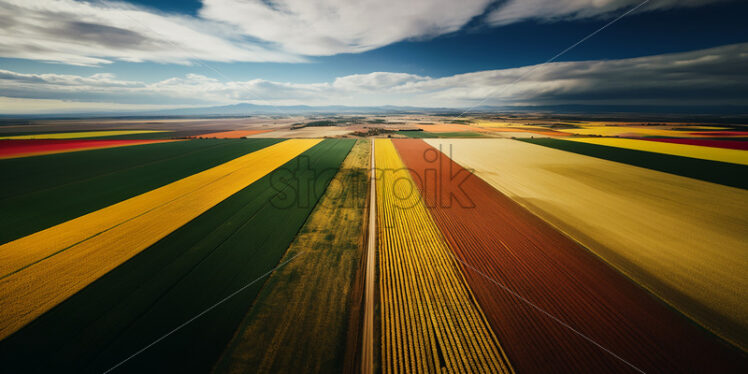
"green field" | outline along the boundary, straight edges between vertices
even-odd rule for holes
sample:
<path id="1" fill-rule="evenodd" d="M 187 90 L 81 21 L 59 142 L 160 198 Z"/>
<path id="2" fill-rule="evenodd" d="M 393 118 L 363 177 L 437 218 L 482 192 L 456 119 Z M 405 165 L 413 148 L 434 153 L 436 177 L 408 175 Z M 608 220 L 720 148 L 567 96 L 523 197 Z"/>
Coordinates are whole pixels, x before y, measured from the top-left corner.
<path id="1" fill-rule="evenodd" d="M 349 154 L 328 189 L 286 253 L 283 262 L 300 254 L 299 261 L 294 261 L 277 270 L 269 279 L 217 367 L 215 372 L 244 372 L 265 373 L 275 372 L 298 373 L 307 372 L 342 373 L 345 360 L 348 327 L 350 317 L 354 279 L 361 257 L 361 245 L 364 207 L 366 203 L 370 141 L 359 140 Z"/>
<path id="2" fill-rule="evenodd" d="M 550 138 L 536 138 L 534 139 L 517 139 L 526 142 L 603 159 L 632 165 L 683 176 L 739 188 L 748 189 L 748 166 L 664 154 L 577 142 L 567 141 Z"/>
<path id="3" fill-rule="evenodd" d="M 120 367 L 123 372 L 202 372 L 210 370 L 228 342 L 265 281 L 264 276 L 276 266 L 353 145 L 354 140 L 326 140 L 275 171 L 232 196 L 98 280 L 0 343 L 0 359 L 5 370 L 13 372 L 103 372 L 236 291 L 242 291 Z M 294 184 L 285 181 L 291 176 L 315 182 Z M 301 196 L 296 201 L 288 200 L 294 196 Z"/>
<path id="4" fill-rule="evenodd" d="M 0 187 L 0 228 L 0 243 L 8 242 L 116 203 L 218 165 L 235 158 L 279 142 L 278 139 L 250 139 L 244 140 L 193 140 L 133 146 L 0 160 L 0 172 L 5 177 Z"/>

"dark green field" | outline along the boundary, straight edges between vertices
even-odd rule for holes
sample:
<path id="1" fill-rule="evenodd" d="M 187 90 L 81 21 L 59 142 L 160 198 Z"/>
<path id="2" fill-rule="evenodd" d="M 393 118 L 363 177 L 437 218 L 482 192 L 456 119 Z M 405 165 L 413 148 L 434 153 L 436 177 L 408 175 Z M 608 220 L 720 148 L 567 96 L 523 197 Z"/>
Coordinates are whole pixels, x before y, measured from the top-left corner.
<path id="1" fill-rule="evenodd" d="M 353 145 L 355 140 L 326 140 L 222 202 L 104 276 L 0 343 L 0 361 L 7 372 L 103 372 L 205 310 L 209 311 L 118 368 L 122 372 L 204 372 L 210 370 L 251 305 L 264 282 L 264 276 L 276 266 Z M 238 290 L 242 291 L 213 309 L 208 308 Z M 294 180 L 315 182 L 295 185 Z"/>
<path id="2" fill-rule="evenodd" d="M 0 160 L 0 173 L 5 177 L 0 187 L 0 209 L 4 214 L 0 215 L 0 243 L 8 242 L 130 198 L 223 163 L 235 158 L 279 142 L 279 139 L 215 140 L 206 139 L 142 145 Z"/>
<path id="3" fill-rule="evenodd" d="M 519 140 L 535 144 L 594 157 L 660 171 L 706 181 L 744 189 L 748 188 L 748 166 L 657 153 L 627 149 L 548 138 L 536 138 L 534 139 L 519 139 Z"/>

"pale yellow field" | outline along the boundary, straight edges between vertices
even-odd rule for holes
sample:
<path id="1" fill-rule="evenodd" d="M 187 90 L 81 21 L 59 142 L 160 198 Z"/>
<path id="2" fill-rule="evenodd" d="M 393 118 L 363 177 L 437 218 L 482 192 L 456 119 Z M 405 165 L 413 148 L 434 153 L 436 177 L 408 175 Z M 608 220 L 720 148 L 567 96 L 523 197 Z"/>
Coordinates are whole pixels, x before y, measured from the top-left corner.
<path id="1" fill-rule="evenodd" d="M 376 139 L 375 144 L 375 161 L 378 174 L 376 182 L 380 302 L 381 312 L 381 367 L 383 373 L 398 372 L 415 372 L 426 373 L 443 372 L 458 373 L 477 372 L 506 373 L 512 370 L 480 307 L 477 303 L 441 233 L 421 200 L 418 190 L 390 139 Z M 446 369 L 441 366 L 438 351 L 443 352 Z"/>
<path id="2" fill-rule="evenodd" d="M 651 141 L 634 139 L 616 138 L 584 138 L 570 137 L 563 140 L 566 140 L 608 146 L 636 150 L 709 160 L 746 165 L 748 165 L 748 151 L 743 150 L 719 148 L 702 146 Z"/>
<path id="3" fill-rule="evenodd" d="M 115 130 L 111 131 L 93 131 L 77 132 L 55 133 L 34 134 L 26 135 L 8 136 L 0 137 L 0 139 L 69 139 L 86 138 L 110 136 L 128 135 L 165 132 L 166 131 L 150 130 Z"/>
<path id="4" fill-rule="evenodd" d="M 476 170 L 477 175 L 583 244 L 603 259 L 673 306 L 712 331 L 744 349 L 748 348 L 748 248 L 745 241 L 748 234 L 748 191 L 558 150 L 519 141 L 499 139 L 427 139 L 428 144 L 448 150 L 450 145 L 453 159 L 466 168 Z"/>
<path id="5" fill-rule="evenodd" d="M 321 140 L 288 140 L 257 151 L 127 200 L 0 246 L 0 340 L 15 331 L 104 274 L 220 202 L 317 144 Z"/>

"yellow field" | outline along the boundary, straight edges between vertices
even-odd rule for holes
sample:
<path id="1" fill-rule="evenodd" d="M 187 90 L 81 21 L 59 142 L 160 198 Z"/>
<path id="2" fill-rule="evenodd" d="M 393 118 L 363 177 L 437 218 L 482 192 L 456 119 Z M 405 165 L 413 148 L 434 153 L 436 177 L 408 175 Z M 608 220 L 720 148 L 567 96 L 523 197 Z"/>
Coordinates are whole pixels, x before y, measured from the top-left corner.
<path id="1" fill-rule="evenodd" d="M 748 347 L 748 252 L 745 241 L 748 224 L 748 191 L 693 179 L 512 140 L 494 139 L 456 139 L 452 140 L 428 139 L 427 143 L 437 148 L 450 149 L 453 159 L 464 167 L 475 170 L 478 176 L 580 242 L 604 260 L 700 324 L 744 349 Z"/>
<path id="2" fill-rule="evenodd" d="M 581 138 L 571 137 L 564 140 L 566 140 L 608 146 L 635 150 L 659 153 L 700 159 L 747 165 L 748 165 L 748 151 L 743 150 L 719 148 L 684 144 L 669 143 L 634 139 L 616 138 Z"/>
<path id="3" fill-rule="evenodd" d="M 143 194 L 28 236 L 0 246 L 0 340 L 133 256 L 220 202 L 317 144 L 321 140 L 288 140 L 257 151 Z"/>
<path id="4" fill-rule="evenodd" d="M 560 129 L 559 131 L 580 135 L 616 136 L 631 134 L 641 136 L 653 136 L 676 137 L 686 137 L 693 138 L 701 136 L 691 135 L 686 131 L 682 131 L 666 129 L 626 126 L 585 126 L 587 127 L 572 129 Z"/>
<path id="5" fill-rule="evenodd" d="M 384 373 L 395 372 L 444 372 L 457 373 L 480 372 L 504 373 L 513 372 L 506 358 L 441 234 L 420 198 L 417 188 L 390 140 L 377 138 L 375 145 L 375 160 L 378 174 L 376 183 L 379 262 L 379 276 L 381 312 L 382 360 L 381 366 Z M 439 358 L 443 358 L 444 368 Z"/>

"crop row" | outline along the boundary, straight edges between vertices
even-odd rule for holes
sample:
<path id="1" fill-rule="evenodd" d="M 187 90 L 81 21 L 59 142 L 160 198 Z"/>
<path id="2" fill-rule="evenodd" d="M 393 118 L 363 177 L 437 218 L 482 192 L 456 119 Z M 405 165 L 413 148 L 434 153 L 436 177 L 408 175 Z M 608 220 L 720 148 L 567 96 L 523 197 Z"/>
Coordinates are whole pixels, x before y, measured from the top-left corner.
<path id="1" fill-rule="evenodd" d="M 404 167 L 391 141 L 387 139 L 377 139 L 375 143 L 375 161 L 378 174 L 376 180 L 380 302 L 381 306 L 382 372 L 451 372 L 456 373 L 479 372 L 512 372 L 494 335 L 443 238 L 422 202 L 408 172 Z"/>

